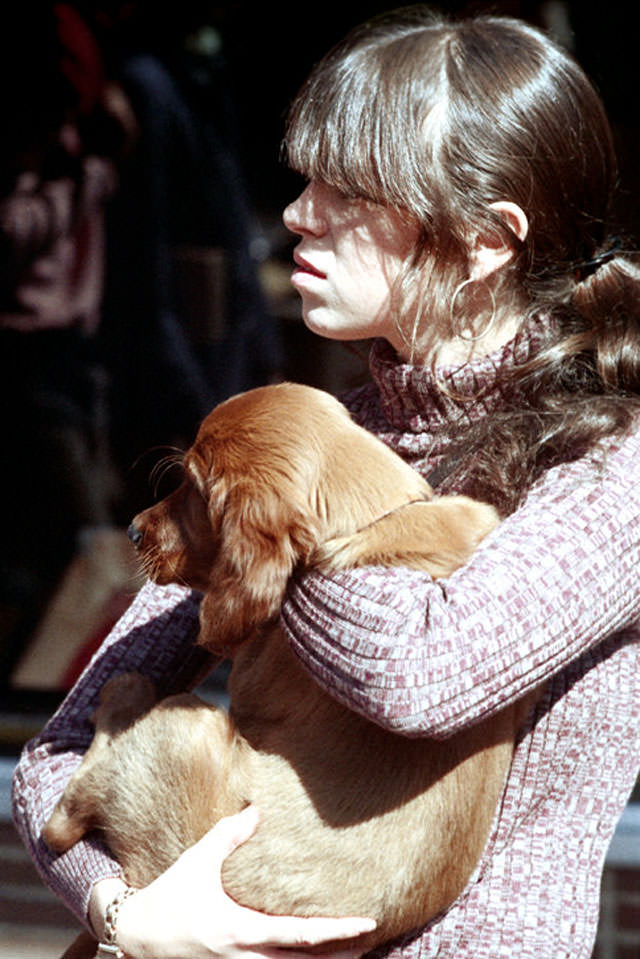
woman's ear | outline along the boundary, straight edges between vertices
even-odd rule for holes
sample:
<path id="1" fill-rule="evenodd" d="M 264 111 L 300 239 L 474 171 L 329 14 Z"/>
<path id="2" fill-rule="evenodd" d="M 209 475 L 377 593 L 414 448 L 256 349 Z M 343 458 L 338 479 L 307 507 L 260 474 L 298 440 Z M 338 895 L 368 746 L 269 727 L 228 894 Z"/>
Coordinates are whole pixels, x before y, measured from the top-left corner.
<path id="1" fill-rule="evenodd" d="M 511 243 L 505 241 L 504 236 L 501 232 L 497 231 L 476 237 L 471 259 L 472 263 L 471 274 L 471 279 L 478 281 L 483 280 L 510 261 L 514 255 L 514 249 Z M 526 239 L 529 227 L 528 219 L 521 207 L 511 201 L 500 201 L 490 204 L 490 208 L 497 213 L 507 227 L 522 243 Z"/>

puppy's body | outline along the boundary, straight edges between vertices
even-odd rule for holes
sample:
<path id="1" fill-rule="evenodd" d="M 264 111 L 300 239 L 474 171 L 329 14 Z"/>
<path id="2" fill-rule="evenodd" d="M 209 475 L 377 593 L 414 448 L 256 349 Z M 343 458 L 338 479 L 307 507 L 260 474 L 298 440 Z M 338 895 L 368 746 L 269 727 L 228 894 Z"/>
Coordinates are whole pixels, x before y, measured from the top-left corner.
<path id="1" fill-rule="evenodd" d="M 374 916 L 379 926 L 365 941 L 369 948 L 425 923 L 458 896 L 483 851 L 526 703 L 441 742 L 395 736 L 336 703 L 307 675 L 274 622 L 288 578 L 297 565 L 334 569 L 366 563 L 405 564 L 444 576 L 462 564 L 497 520 L 492 509 L 459 496 L 434 499 L 421 477 L 371 435 L 355 425 L 338 401 L 309 388 L 285 384 L 244 393 L 219 407 L 206 419 L 185 461 L 185 480 L 177 492 L 136 519 L 135 530 L 152 576 L 158 583 L 178 581 L 203 590 L 200 642 L 213 651 L 233 655 L 230 716 L 187 693 L 151 706 L 154 695 L 147 680 L 133 675 L 118 677 L 105 687 L 92 746 L 45 829 L 44 839 L 55 849 L 68 849 L 87 829 L 101 828 L 132 885 L 146 885 L 221 817 L 254 803 L 262 819 L 255 836 L 226 859 L 222 878 L 231 895 L 244 904 L 275 914 Z"/>

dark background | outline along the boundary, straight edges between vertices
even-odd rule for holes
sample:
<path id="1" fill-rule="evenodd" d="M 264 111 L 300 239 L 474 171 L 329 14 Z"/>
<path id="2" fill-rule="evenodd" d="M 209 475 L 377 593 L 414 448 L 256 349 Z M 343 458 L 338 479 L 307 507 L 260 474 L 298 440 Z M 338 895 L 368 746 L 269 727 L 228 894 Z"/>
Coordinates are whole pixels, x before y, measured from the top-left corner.
<path id="1" fill-rule="evenodd" d="M 254 200 L 260 209 L 281 209 L 297 186 L 279 161 L 279 144 L 287 108 L 313 63 L 351 28 L 367 18 L 394 7 L 394 3 L 345 3 L 339 6 L 295 3 L 260 4 L 233 2 L 216 5 L 215 17 L 222 34 L 232 90 L 236 104 L 241 153 Z M 465 3 L 455 1 L 429 5 L 450 14 L 482 12 L 512 15 L 549 28 L 562 20 L 572 33 L 566 34 L 562 26 L 560 40 L 569 40 L 574 52 L 601 92 L 617 135 L 624 178 L 626 219 L 631 219 L 630 203 L 636 211 L 635 172 L 638 150 L 638 53 L 635 32 L 631 27 L 628 4 L 614 0 L 603 5 L 578 1 Z"/>

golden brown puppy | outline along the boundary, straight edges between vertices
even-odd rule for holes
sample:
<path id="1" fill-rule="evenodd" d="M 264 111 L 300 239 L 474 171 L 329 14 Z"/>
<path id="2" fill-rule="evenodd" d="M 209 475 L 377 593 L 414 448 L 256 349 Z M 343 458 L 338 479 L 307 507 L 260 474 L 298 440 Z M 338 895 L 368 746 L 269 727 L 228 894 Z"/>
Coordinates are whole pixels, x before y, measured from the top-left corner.
<path id="1" fill-rule="evenodd" d="M 365 941 L 368 948 L 423 924 L 456 899 L 482 853 L 525 707 L 513 708 L 445 741 L 406 738 L 386 731 L 338 704 L 311 679 L 292 653 L 276 621 L 287 581 L 297 567 L 335 569 L 362 564 L 404 564 L 446 577 L 464 562 L 498 519 L 492 508 L 463 497 L 434 498 L 426 482 L 381 442 L 353 423 L 343 406 L 325 393 L 303 386 L 284 384 L 250 391 L 221 404 L 206 419 L 184 461 L 184 479 L 177 491 L 135 519 L 131 530 L 150 577 L 159 584 L 179 582 L 202 591 L 200 643 L 213 652 L 232 656 L 229 714 L 185 693 L 152 705 L 156 696 L 148 680 L 133 674 L 115 678 L 104 688 L 93 744 L 45 828 L 44 839 L 56 850 L 65 850 L 91 828 L 101 829 L 132 885 L 145 886 L 222 817 L 255 803 L 262 816 L 256 834 L 225 861 L 223 876 L 226 889 L 241 903 L 275 914 L 369 915 L 379 923 Z"/>

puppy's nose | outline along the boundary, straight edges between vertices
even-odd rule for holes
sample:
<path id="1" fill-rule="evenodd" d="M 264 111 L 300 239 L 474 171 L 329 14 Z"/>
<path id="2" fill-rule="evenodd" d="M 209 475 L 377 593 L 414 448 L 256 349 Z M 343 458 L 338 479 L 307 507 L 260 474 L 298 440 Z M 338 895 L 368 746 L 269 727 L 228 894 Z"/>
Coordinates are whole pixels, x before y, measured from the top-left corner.
<path id="1" fill-rule="evenodd" d="M 143 537 L 142 531 L 132 522 L 129 527 L 127 533 L 128 537 L 134 546 L 138 547 L 142 541 Z"/>

